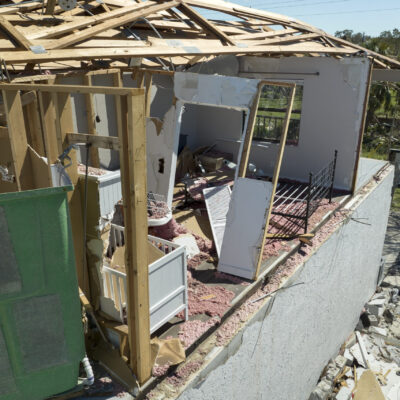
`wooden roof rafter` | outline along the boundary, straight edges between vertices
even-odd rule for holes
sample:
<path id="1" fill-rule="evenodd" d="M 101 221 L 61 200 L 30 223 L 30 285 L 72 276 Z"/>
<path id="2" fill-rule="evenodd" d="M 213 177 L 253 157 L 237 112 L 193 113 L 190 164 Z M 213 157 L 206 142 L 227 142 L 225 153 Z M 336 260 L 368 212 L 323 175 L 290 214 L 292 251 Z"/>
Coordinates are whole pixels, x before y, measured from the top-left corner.
<path id="1" fill-rule="evenodd" d="M 254 9 L 219 0 L 148 0 L 144 2 L 139 1 L 127 4 L 124 0 L 103 0 L 105 7 L 100 7 L 97 1 L 78 1 L 79 7 L 67 12 L 62 10 L 56 3 L 45 0 L 45 6 L 54 7 L 53 14 L 42 14 L 43 5 L 40 1 L 18 5 L 9 0 L 9 5 L 0 8 L 0 58 L 7 64 L 31 64 L 44 63 L 51 64 L 63 62 L 78 63 L 83 60 L 118 60 L 127 62 L 130 58 L 134 57 L 149 61 L 156 57 L 176 57 L 177 65 L 181 65 L 184 59 L 192 60 L 224 54 L 283 55 L 301 55 L 343 57 L 361 54 L 371 57 L 378 67 L 400 68 L 400 62 L 335 37 L 301 21 L 274 13 Z M 221 13 L 216 19 L 207 18 L 203 10 Z M 222 14 L 235 17 L 235 20 L 223 20 Z M 129 34 L 124 34 L 125 27 L 129 27 Z"/>

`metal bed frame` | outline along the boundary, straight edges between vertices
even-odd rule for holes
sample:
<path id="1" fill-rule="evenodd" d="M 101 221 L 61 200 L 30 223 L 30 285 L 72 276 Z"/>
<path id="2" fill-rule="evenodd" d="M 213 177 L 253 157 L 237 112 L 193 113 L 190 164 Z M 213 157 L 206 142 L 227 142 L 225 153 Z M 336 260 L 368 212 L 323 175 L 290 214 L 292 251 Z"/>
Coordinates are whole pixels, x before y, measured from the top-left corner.
<path id="1" fill-rule="evenodd" d="M 306 234 L 309 226 L 309 218 L 318 208 L 322 200 L 328 198 L 330 204 L 332 200 L 333 189 L 338 151 L 335 150 L 333 159 L 323 168 L 315 174 L 309 172 L 309 179 L 307 184 L 288 182 L 280 185 L 275 195 L 270 223 L 270 233 L 277 236 L 293 236 L 302 229 Z"/>

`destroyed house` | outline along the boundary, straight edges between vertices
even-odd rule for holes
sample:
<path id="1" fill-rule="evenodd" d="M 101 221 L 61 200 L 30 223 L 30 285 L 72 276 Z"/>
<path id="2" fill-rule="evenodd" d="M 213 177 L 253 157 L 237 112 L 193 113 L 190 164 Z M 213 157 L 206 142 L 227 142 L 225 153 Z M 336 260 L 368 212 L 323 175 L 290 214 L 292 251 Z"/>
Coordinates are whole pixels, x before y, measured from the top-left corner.
<path id="1" fill-rule="evenodd" d="M 90 359 L 100 362 L 130 393 L 149 398 L 238 398 L 307 399 L 321 372 L 355 326 L 362 306 L 374 291 L 378 279 L 383 242 L 390 205 L 393 169 L 387 162 L 360 158 L 370 86 L 373 80 L 398 80 L 400 62 L 330 35 L 310 25 L 291 18 L 222 1 L 183 0 L 131 2 L 112 0 L 96 2 L 47 0 L 5 4 L 0 7 L 1 34 L 0 223 L 2 258 L 0 265 L 0 361 L 0 399 L 43 398 L 74 388 L 85 349 Z M 78 299 L 87 313 L 84 333 Z M 46 382 L 50 369 L 55 379 Z"/>

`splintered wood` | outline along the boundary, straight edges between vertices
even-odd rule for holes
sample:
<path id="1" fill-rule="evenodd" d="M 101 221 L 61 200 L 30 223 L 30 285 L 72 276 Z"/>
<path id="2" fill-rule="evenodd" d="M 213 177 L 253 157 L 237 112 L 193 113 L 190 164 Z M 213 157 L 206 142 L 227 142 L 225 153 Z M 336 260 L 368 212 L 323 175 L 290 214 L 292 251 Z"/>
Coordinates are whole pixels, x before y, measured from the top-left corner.
<path id="1" fill-rule="evenodd" d="M 64 11 L 54 0 L 46 0 L 44 8 L 42 2 L 20 2 L 4 1 L 0 10 L 0 48 L 2 61 L 13 71 L 23 71 L 31 75 L 38 63 L 41 70 L 81 68 L 81 60 L 92 60 L 94 67 L 99 59 L 102 64 L 116 60 L 119 67 L 127 66 L 133 58 L 136 64 L 146 66 L 150 61 L 154 67 L 170 68 L 173 72 L 175 66 L 184 64 L 191 65 L 206 56 L 214 57 L 221 54 L 284 55 L 323 55 L 346 56 L 364 52 L 375 61 L 378 68 L 400 68 L 400 62 L 330 35 L 304 22 L 228 2 L 216 3 L 209 0 L 172 0 L 160 2 L 153 0 L 128 4 L 123 1 L 110 0 L 88 2 L 80 0 L 72 10 Z M 227 16 L 221 20 L 206 18 L 209 10 L 216 11 Z"/>

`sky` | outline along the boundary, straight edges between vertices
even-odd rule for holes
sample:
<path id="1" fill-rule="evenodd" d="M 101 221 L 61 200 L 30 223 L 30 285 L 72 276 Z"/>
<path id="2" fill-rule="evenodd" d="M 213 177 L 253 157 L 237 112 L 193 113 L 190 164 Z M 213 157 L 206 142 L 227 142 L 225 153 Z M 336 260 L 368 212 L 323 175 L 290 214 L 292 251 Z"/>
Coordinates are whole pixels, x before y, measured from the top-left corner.
<path id="1" fill-rule="evenodd" d="M 370 36 L 379 35 L 382 31 L 389 30 L 396 28 L 400 30 L 400 0 L 294 0 L 231 0 L 231 1 L 242 5 L 269 11 L 289 16 L 303 21 L 332 34 L 339 30 L 350 29 L 356 32 L 363 32 Z M 210 14 L 210 18 L 214 17 Z"/>

